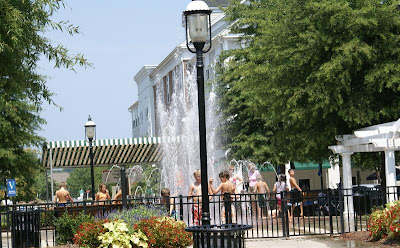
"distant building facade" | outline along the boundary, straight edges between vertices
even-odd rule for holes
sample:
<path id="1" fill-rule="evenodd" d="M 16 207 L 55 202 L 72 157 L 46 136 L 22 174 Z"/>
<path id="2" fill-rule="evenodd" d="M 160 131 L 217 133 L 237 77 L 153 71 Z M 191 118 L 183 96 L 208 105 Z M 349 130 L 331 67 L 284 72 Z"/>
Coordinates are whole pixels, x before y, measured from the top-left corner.
<path id="1" fill-rule="evenodd" d="M 171 103 L 174 91 L 187 91 L 186 78 L 186 72 L 195 66 L 195 55 L 188 51 L 185 40 L 174 49 L 157 65 L 146 65 L 133 77 L 138 87 L 138 100 L 131 105 L 128 110 L 131 114 L 132 126 L 132 137 L 152 137 L 160 135 L 159 131 L 160 125 L 157 121 L 157 104 L 163 104 L 167 106 Z M 227 6 L 228 1 L 224 0 L 205 0 L 212 11 L 211 19 L 212 29 L 212 47 L 210 51 L 204 55 L 204 73 L 205 81 L 212 80 L 215 76 L 214 66 L 219 54 L 223 51 L 240 47 L 240 45 L 237 41 L 239 36 L 230 34 L 229 29 L 229 25 L 225 20 L 225 14 L 218 8 L 221 6 Z"/>

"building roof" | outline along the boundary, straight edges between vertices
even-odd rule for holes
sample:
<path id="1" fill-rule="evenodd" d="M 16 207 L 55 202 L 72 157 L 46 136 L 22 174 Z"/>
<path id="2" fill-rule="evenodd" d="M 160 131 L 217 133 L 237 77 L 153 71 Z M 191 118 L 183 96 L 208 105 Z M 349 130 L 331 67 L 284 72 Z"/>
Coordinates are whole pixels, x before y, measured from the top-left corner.
<path id="1" fill-rule="evenodd" d="M 204 0 L 204 2 L 206 2 L 209 7 L 224 7 L 228 6 L 229 2 L 229 0 Z"/>
<path id="2" fill-rule="evenodd" d="M 120 165 L 128 164 L 153 163 L 158 162 L 162 159 L 161 138 L 152 137 L 148 138 L 111 139 L 95 140 L 93 145 L 94 165 L 98 166 L 115 164 Z M 90 159 L 89 155 L 90 151 L 88 142 L 84 140 L 79 140 L 75 141 L 55 141 L 47 143 L 43 148 L 42 159 L 43 166 L 48 167 L 84 167 L 90 165 Z"/>
<path id="3" fill-rule="evenodd" d="M 318 170 L 319 168 L 319 164 L 317 163 L 302 163 L 294 162 L 294 168 L 297 170 Z M 260 165 L 259 170 L 263 172 L 273 171 L 274 169 L 270 166 L 267 164 L 268 165 L 261 166 Z M 327 169 L 331 168 L 330 162 L 326 161 L 322 163 L 322 167 L 323 169 Z"/>
<path id="4" fill-rule="evenodd" d="M 66 182 L 69 177 L 70 177 L 70 173 L 66 172 L 53 172 L 53 179 L 57 182 L 59 183 Z"/>

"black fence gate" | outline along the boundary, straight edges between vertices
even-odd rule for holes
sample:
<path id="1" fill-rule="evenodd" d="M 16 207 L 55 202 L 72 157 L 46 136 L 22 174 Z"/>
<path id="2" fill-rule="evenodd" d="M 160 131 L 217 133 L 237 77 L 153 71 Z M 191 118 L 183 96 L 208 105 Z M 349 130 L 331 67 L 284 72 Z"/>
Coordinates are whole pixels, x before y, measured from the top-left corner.
<path id="1" fill-rule="evenodd" d="M 355 231 L 362 231 L 367 230 L 369 214 L 374 207 L 383 206 L 389 201 L 398 200 L 400 191 L 397 187 L 390 188 L 372 187 L 355 187 L 351 189 L 332 189 L 292 193 L 288 192 L 261 194 L 230 194 L 210 196 L 210 203 L 211 225 L 222 225 L 226 224 L 251 225 L 251 229 L 245 231 L 244 239 L 263 238 L 274 238 L 304 235 L 335 235 Z M 75 215 L 79 212 L 84 212 L 100 218 L 107 216 L 109 212 L 123 209 L 121 202 L 96 202 L 86 201 L 72 203 L 65 206 L 59 206 L 52 203 L 15 205 L 0 208 L 0 232 L 2 236 L 0 247 L 43 247 L 56 245 L 56 230 L 52 222 L 67 210 L 70 215 Z M 172 197 L 175 214 L 171 217 L 183 221 L 189 226 L 201 224 L 201 199 L 197 197 L 180 196 Z M 158 208 L 165 213 L 165 207 L 159 197 L 147 197 L 141 198 L 127 199 L 127 209 L 141 205 Z"/>

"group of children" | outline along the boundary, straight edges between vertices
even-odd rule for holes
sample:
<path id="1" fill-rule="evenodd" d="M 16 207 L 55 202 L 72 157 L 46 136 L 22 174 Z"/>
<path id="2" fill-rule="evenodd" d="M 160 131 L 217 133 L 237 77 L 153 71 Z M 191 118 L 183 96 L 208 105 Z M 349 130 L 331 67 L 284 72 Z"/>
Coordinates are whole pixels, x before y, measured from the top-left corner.
<path id="1" fill-rule="evenodd" d="M 238 185 L 242 184 L 243 180 L 234 176 L 234 175 L 227 170 L 225 170 L 218 174 L 221 182 L 217 188 L 213 187 L 214 179 L 210 178 L 208 182 L 208 194 L 211 200 L 213 195 L 220 193 L 222 203 L 224 200 L 224 193 L 230 193 L 233 201 L 239 192 L 237 192 Z M 200 170 L 196 170 L 193 174 L 195 181 L 189 188 L 188 197 L 193 200 L 192 209 L 193 224 L 198 225 L 201 223 L 202 211 L 201 205 L 202 201 L 201 176 Z M 256 180 L 253 191 L 257 199 L 253 201 L 258 203 L 257 214 L 264 219 L 270 218 L 267 210 L 268 206 L 266 197 L 271 193 L 267 183 L 263 181 L 263 178 L 259 172 L 256 176 Z M 303 208 L 301 202 L 302 190 L 298 185 L 294 176 L 294 171 L 292 168 L 289 172 L 290 177 L 289 182 L 292 189 L 289 194 L 289 200 L 287 203 L 289 207 L 288 212 L 290 222 L 296 202 L 300 204 L 300 216 L 303 216 Z M 281 212 L 282 201 L 281 196 L 281 192 L 288 192 L 289 188 L 286 182 L 286 175 L 280 174 L 275 184 L 272 191 L 276 197 L 277 203 L 277 208 L 278 212 Z M 164 188 L 161 192 L 162 197 L 161 202 L 166 208 L 170 216 L 175 216 L 176 212 L 174 207 L 175 205 L 173 199 L 169 197 L 170 193 L 169 189 Z M 235 209 L 235 205 L 231 203 L 231 209 L 225 209 L 225 204 L 221 204 L 221 221 L 223 224 L 227 216 L 234 223 L 236 222 Z"/>

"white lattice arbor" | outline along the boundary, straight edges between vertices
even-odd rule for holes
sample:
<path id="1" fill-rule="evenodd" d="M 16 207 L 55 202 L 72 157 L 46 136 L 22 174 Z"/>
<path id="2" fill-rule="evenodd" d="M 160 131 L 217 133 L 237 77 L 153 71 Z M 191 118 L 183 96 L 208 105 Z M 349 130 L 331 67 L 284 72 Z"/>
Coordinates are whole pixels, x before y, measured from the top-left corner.
<path id="1" fill-rule="evenodd" d="M 352 185 L 351 158 L 352 153 L 367 152 L 385 152 L 386 185 L 389 191 L 388 200 L 390 203 L 396 199 L 396 189 L 395 191 L 396 182 L 395 151 L 400 150 L 400 135 L 399 131 L 400 127 L 400 118 L 396 121 L 362 128 L 354 131 L 353 134 L 336 136 L 338 144 L 333 146 L 329 146 L 329 149 L 333 151 L 333 153 L 338 154 L 342 157 L 343 179 L 343 188 L 346 189 L 344 193 L 347 195 L 345 201 L 345 213 L 350 214 L 354 214 L 354 210 L 352 192 Z M 355 229 L 353 224 L 349 223 L 351 229 Z"/>

